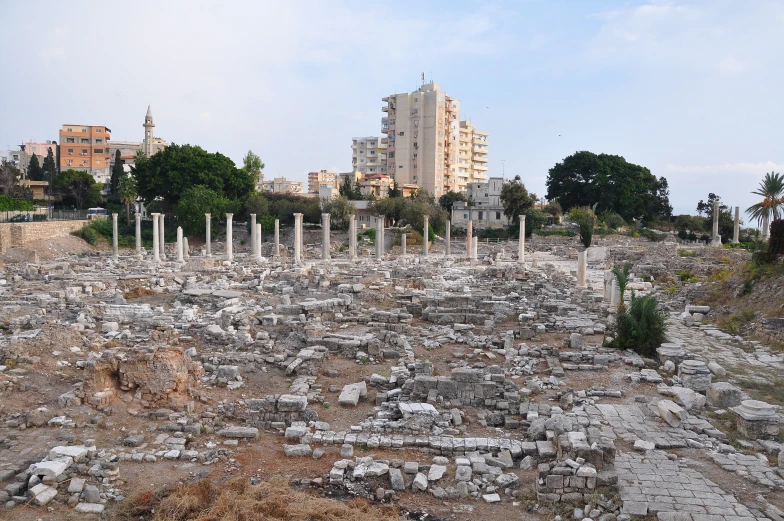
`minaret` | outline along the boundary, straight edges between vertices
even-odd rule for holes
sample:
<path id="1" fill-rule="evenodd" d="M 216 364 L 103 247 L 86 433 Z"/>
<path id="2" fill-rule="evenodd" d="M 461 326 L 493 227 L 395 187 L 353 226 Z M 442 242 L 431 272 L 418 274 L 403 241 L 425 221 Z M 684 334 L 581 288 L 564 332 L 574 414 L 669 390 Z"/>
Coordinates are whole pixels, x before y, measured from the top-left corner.
<path id="1" fill-rule="evenodd" d="M 143 145 L 143 152 L 145 156 L 149 158 L 153 153 L 153 130 L 154 126 L 153 119 L 150 106 L 148 104 L 148 109 L 145 118 L 144 127 L 145 131 Z"/>

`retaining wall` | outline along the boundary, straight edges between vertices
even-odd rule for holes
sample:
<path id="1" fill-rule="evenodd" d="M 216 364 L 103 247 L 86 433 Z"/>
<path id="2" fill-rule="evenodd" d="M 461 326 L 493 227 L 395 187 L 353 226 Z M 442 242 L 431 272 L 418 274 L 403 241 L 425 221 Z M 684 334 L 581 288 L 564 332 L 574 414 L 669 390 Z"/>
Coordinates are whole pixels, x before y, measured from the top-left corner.
<path id="1" fill-rule="evenodd" d="M 21 247 L 30 242 L 64 236 L 68 235 L 82 228 L 89 221 L 81 220 L 75 220 L 73 221 L 31 222 L 19 223 L 0 223 L 0 253 L 3 253 L 9 249 L 16 247 Z"/>

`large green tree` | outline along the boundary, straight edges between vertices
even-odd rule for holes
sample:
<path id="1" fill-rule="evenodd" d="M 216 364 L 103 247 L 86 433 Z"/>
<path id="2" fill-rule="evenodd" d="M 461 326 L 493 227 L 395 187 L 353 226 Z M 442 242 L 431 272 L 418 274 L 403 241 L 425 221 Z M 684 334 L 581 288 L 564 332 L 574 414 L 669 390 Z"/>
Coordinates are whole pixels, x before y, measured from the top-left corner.
<path id="1" fill-rule="evenodd" d="M 182 224 L 187 234 L 193 235 L 205 233 L 206 229 L 205 213 L 210 213 L 215 218 L 219 218 L 226 211 L 229 201 L 222 195 L 202 185 L 197 185 L 185 189 L 181 195 L 175 208 L 177 216 L 178 222 Z"/>
<path id="2" fill-rule="evenodd" d="M 451 216 L 453 205 L 456 202 L 468 202 L 468 199 L 464 193 L 458 192 L 450 191 L 441 196 L 438 201 L 440 206 Z"/>
<path id="3" fill-rule="evenodd" d="M 265 164 L 262 162 L 260 157 L 252 151 L 250 149 L 243 159 L 243 166 L 242 168 L 245 172 L 253 177 L 255 183 L 260 183 L 262 179 L 262 175 Z"/>
<path id="4" fill-rule="evenodd" d="M 68 204 L 72 204 L 80 209 L 84 207 L 90 207 L 98 204 L 102 201 L 101 188 L 96 182 L 92 175 L 87 172 L 70 169 L 60 173 L 56 178 L 54 186 L 55 190 L 63 196 L 64 203 Z"/>
<path id="5" fill-rule="evenodd" d="M 240 200 L 254 190 L 257 180 L 254 174 L 238 168 L 231 159 L 219 153 L 210 153 L 197 146 L 171 144 L 150 158 L 138 157 L 131 171 L 137 182 L 139 196 L 148 202 L 160 197 L 171 205 L 177 205 L 182 195 L 189 187 L 202 186 L 214 192 L 219 196 L 232 200 Z"/>
<path id="6" fill-rule="evenodd" d="M 110 194 L 115 197 L 119 195 L 119 188 L 121 179 L 126 176 L 123 168 L 124 162 L 121 158 L 121 153 L 119 149 L 116 151 L 114 163 L 112 168 L 110 180 Z"/>
<path id="7" fill-rule="evenodd" d="M 525 214 L 534 204 L 536 200 L 536 196 L 528 192 L 518 175 L 511 181 L 503 183 L 500 196 L 501 203 L 504 209 L 504 213 L 510 225 L 514 227 L 519 226 L 519 216 Z"/>
<path id="8" fill-rule="evenodd" d="M 138 195 L 135 177 L 128 175 L 122 175 L 119 181 L 118 190 L 118 195 L 120 199 L 126 206 L 126 214 L 127 224 L 130 225 L 130 207 L 131 203 L 135 202 Z"/>
<path id="9" fill-rule="evenodd" d="M 45 180 L 44 175 L 43 169 L 42 169 L 37 156 L 33 154 L 29 162 L 27 175 L 27 179 L 34 181 L 41 181 Z"/>
<path id="10" fill-rule="evenodd" d="M 356 208 L 348 198 L 341 196 L 334 199 L 327 201 L 323 204 L 323 213 L 330 213 L 330 225 L 337 229 L 347 228 L 348 226 L 349 215 L 356 213 Z"/>
<path id="11" fill-rule="evenodd" d="M 666 179 L 662 177 L 657 179 L 648 168 L 628 162 L 621 156 L 602 154 L 598 155 L 587 151 L 581 151 L 569 156 L 549 170 L 547 181 L 547 200 L 557 201 L 566 212 L 575 207 L 596 205 L 599 212 L 612 211 L 618 213 L 628 222 L 638 218 L 648 221 L 670 216 L 672 211 L 669 201 L 669 187 Z"/>

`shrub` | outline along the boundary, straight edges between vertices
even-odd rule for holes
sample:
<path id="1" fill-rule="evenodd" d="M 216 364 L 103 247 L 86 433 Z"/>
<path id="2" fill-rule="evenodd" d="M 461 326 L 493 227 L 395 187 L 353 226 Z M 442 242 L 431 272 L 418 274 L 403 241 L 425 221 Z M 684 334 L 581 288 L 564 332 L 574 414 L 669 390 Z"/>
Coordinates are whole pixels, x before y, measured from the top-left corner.
<path id="1" fill-rule="evenodd" d="M 266 215 L 262 217 L 257 221 L 261 225 L 263 233 L 273 233 L 275 226 L 275 217 L 270 215 Z"/>
<path id="2" fill-rule="evenodd" d="M 568 229 L 543 229 L 535 232 L 538 236 L 555 236 L 574 237 L 578 234 L 574 230 Z"/>
<path id="3" fill-rule="evenodd" d="M 775 258 L 775 255 L 784 254 L 784 219 L 777 219 L 772 222 L 770 226 L 770 234 L 768 246 L 768 252 L 771 259 Z"/>
<path id="4" fill-rule="evenodd" d="M 633 291 L 629 308 L 627 312 L 618 316 L 618 321 L 616 325 L 616 337 L 609 345 L 621 349 L 631 349 L 643 356 L 654 356 L 656 350 L 664 340 L 666 327 L 666 316 L 663 310 L 658 308 L 659 303 L 653 295 L 636 296 Z"/>
<path id="5" fill-rule="evenodd" d="M 697 255 L 697 251 L 695 250 L 691 250 L 679 249 L 677 252 L 680 257 L 696 257 Z"/>
<path id="6" fill-rule="evenodd" d="M 34 211 L 34 205 L 29 201 L 14 198 L 6 194 L 2 194 L 4 195 L 0 195 L 0 211 Z"/>
<path id="7" fill-rule="evenodd" d="M 99 240 L 99 236 L 91 226 L 86 226 L 72 234 L 81 238 L 91 245 L 96 245 Z"/>
<path id="8" fill-rule="evenodd" d="M 579 228 L 579 233 L 582 244 L 587 248 L 590 247 L 592 240 L 595 217 L 593 210 L 587 206 L 574 208 L 569 212 L 568 217 L 569 219 L 577 224 Z"/>
<path id="9" fill-rule="evenodd" d="M 616 230 L 626 224 L 622 216 L 621 216 L 615 212 L 607 211 L 602 214 L 600 218 L 605 224 L 609 229 Z"/>
<path id="10" fill-rule="evenodd" d="M 650 229 L 644 228 L 639 230 L 640 236 L 644 237 L 654 242 L 659 242 L 664 240 L 667 236 L 667 234 L 657 232 Z"/>

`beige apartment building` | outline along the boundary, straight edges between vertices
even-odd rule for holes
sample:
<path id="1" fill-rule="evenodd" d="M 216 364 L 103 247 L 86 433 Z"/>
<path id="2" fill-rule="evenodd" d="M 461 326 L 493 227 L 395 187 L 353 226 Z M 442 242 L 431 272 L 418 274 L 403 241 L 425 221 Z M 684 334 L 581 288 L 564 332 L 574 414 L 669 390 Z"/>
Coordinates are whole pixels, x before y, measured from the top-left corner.
<path id="1" fill-rule="evenodd" d="M 290 181 L 283 177 L 277 177 L 271 180 L 266 180 L 261 183 L 262 191 L 267 191 L 273 193 L 280 193 L 303 194 L 304 183 L 296 181 Z"/>
<path id="2" fill-rule="evenodd" d="M 457 164 L 453 167 L 457 174 L 450 179 L 450 187 L 453 191 L 466 192 L 468 183 L 485 183 L 488 179 L 487 171 L 488 153 L 488 133 L 480 131 L 474 128 L 470 121 L 460 121 L 460 128 Z"/>
<path id="3" fill-rule="evenodd" d="M 366 174 L 387 173 L 386 164 L 388 143 L 389 139 L 385 137 L 367 136 L 369 137 L 356 137 L 352 138 L 352 166 L 354 171 Z"/>
<path id="4" fill-rule="evenodd" d="M 325 170 L 321 170 L 317 172 L 308 172 L 308 192 L 312 194 L 319 194 L 321 186 L 324 185 L 331 187 L 338 188 L 338 182 L 339 174 L 334 172 L 329 172 Z"/>
<path id="5" fill-rule="evenodd" d="M 400 186 L 413 184 L 426 189 L 437 198 L 449 191 L 465 192 L 468 183 L 487 181 L 488 134 L 477 129 L 468 121 L 460 122 L 460 102 L 442 91 L 438 84 L 431 82 L 423 85 L 414 92 L 391 95 L 381 99 L 388 104 L 381 109 L 387 114 L 382 119 L 382 132 L 387 133 L 386 173 L 394 178 Z"/>

